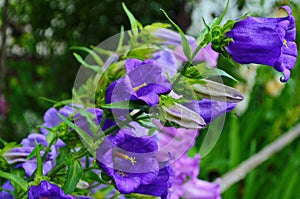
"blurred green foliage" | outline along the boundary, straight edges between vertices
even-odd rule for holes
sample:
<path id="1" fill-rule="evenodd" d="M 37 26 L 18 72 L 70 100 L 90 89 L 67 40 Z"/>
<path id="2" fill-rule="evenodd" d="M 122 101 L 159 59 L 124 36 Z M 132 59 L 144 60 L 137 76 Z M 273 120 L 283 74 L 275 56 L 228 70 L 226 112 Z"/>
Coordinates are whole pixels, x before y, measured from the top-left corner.
<path id="1" fill-rule="evenodd" d="M 42 123 L 41 119 L 43 114 L 52 104 L 38 98 L 43 97 L 58 101 L 70 98 L 73 85 L 77 72 L 80 66 L 72 54 L 71 46 L 96 46 L 106 39 L 120 32 L 121 25 L 123 25 L 125 30 L 130 29 L 129 21 L 121 5 L 122 1 L 117 1 L 105 0 L 101 1 L 93 0 L 89 1 L 77 0 L 47 0 L 43 1 L 39 0 L 26 1 L 20 0 L 9 0 L 8 15 L 7 63 L 8 71 L 5 79 L 3 92 L 6 97 L 9 104 L 9 112 L 5 118 L 0 118 L 0 136 L 8 140 L 19 140 L 38 128 L 35 128 Z M 190 13 L 185 12 L 185 0 L 165 1 L 154 0 L 138 1 L 124 1 L 128 7 L 140 20 L 142 24 L 149 24 L 158 21 L 167 21 L 159 8 L 165 9 L 172 18 L 184 28 L 188 27 L 190 23 Z M 3 16 L 3 4 L 0 11 L 1 16 Z M 1 18 L 0 23 L 3 24 L 3 18 Z"/>

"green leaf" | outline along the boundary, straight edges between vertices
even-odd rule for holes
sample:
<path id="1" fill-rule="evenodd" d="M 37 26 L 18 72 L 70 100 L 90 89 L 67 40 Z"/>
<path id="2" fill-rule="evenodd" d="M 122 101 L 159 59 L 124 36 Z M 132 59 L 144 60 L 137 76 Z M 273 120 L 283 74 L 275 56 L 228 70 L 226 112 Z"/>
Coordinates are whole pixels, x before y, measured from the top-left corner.
<path id="1" fill-rule="evenodd" d="M 194 79 L 207 78 L 219 76 L 222 76 L 227 77 L 235 81 L 237 81 L 234 77 L 222 70 L 217 68 L 208 67 L 202 64 L 199 64 L 188 68 L 186 73 L 185 74 L 186 77 Z"/>
<path id="2" fill-rule="evenodd" d="M 81 138 L 83 143 L 87 148 L 89 150 L 93 150 L 94 148 L 93 144 L 94 142 L 94 141 L 86 132 L 70 121 L 62 115 L 59 113 L 58 112 L 58 116 L 70 127 L 76 131 Z"/>
<path id="3" fill-rule="evenodd" d="M 132 31 L 134 36 L 137 36 L 138 34 L 138 23 L 134 16 L 128 9 L 125 4 L 126 3 L 122 3 L 122 6 L 125 12 L 129 19 L 131 26 Z"/>
<path id="4" fill-rule="evenodd" d="M 90 69 L 98 73 L 102 73 L 102 70 L 100 66 L 96 65 L 91 65 L 85 62 L 79 54 L 75 53 L 73 53 L 73 54 L 77 61 L 85 67 Z"/>
<path id="5" fill-rule="evenodd" d="M 170 19 L 166 12 L 162 9 L 160 9 L 164 14 L 166 17 L 172 24 L 177 30 L 179 33 L 182 41 L 182 45 L 184 53 L 186 57 L 189 62 L 192 62 L 192 57 L 191 48 L 186 38 L 184 33 L 178 25 Z"/>
<path id="6" fill-rule="evenodd" d="M 230 0 L 227 0 L 227 2 L 224 10 L 221 15 L 218 19 L 216 24 L 219 25 L 222 21 L 228 9 L 229 4 Z"/>
<path id="7" fill-rule="evenodd" d="M 74 50 L 80 50 L 86 52 L 91 55 L 98 65 L 101 66 L 103 65 L 103 60 L 102 62 L 101 58 L 95 53 L 96 52 L 88 48 L 84 47 L 76 46 L 74 46 L 69 49 Z"/>
<path id="8" fill-rule="evenodd" d="M 71 193 L 75 190 L 76 186 L 78 183 L 81 177 L 83 170 L 81 165 L 79 161 L 77 160 L 71 160 L 73 161 L 69 161 L 68 169 L 67 172 L 67 176 L 63 189 L 66 194 L 70 194 Z"/>
<path id="9" fill-rule="evenodd" d="M 101 108 L 112 109 L 141 109 L 150 108 L 147 105 L 139 103 L 140 102 L 134 101 L 136 102 L 132 101 L 122 101 L 120 102 L 116 102 L 109 104 L 104 104 L 100 105 Z"/>
<path id="10" fill-rule="evenodd" d="M 0 177 L 3 178 L 10 180 L 14 182 L 25 192 L 27 191 L 28 187 L 28 183 L 22 178 L 14 174 L 5 172 L 0 170 Z"/>
<path id="11" fill-rule="evenodd" d="M 47 136 L 46 134 L 46 139 L 48 143 L 49 144 L 53 142 L 56 138 L 56 133 L 55 133 L 52 131 L 48 131 Z"/>

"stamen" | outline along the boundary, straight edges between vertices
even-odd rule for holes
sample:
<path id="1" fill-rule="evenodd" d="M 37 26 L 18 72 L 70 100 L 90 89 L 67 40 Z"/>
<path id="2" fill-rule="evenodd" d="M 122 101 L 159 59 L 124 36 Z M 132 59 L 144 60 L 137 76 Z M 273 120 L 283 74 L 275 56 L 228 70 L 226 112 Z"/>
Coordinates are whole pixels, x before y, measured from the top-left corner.
<path id="1" fill-rule="evenodd" d="M 284 39 L 283 42 L 283 46 L 284 44 L 286 48 L 288 48 L 287 44 L 287 40 Z"/>
<path id="2" fill-rule="evenodd" d="M 129 157 L 128 155 L 115 151 L 114 152 L 114 156 L 117 157 L 122 158 L 126 160 L 129 160 L 131 163 L 133 167 L 136 162 L 135 157 Z"/>
<path id="3" fill-rule="evenodd" d="M 123 176 L 123 177 L 127 175 L 122 171 L 118 171 L 117 173 L 122 176 Z"/>
<path id="4" fill-rule="evenodd" d="M 135 91 L 136 92 L 141 88 L 147 85 L 148 84 L 144 83 L 143 84 L 132 89 Z"/>

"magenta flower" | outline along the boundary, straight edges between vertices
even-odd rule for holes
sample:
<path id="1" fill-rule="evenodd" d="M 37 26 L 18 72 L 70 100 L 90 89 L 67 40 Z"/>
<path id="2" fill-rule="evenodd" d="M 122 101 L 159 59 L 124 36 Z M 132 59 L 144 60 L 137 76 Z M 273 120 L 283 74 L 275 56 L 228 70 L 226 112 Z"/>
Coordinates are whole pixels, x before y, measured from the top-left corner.
<path id="1" fill-rule="evenodd" d="M 44 198 L 59 199 L 76 199 L 74 196 L 65 194 L 62 189 L 58 186 L 47 181 L 43 180 L 38 186 L 31 186 L 28 191 L 28 199 L 40 199 Z"/>
<path id="2" fill-rule="evenodd" d="M 125 64 L 127 73 L 125 76 L 115 81 L 109 85 L 106 91 L 106 103 L 134 100 L 140 100 L 151 106 L 157 105 L 159 101 L 159 95 L 167 93 L 171 91 L 171 84 L 166 77 L 162 75 L 162 68 L 153 60 L 149 60 L 141 61 L 137 59 L 128 59 Z"/>
<path id="3" fill-rule="evenodd" d="M 236 23 L 231 31 L 225 34 L 232 40 L 226 48 L 227 52 L 232 56 L 233 60 L 239 63 L 244 64 L 254 63 L 272 66 L 278 71 L 283 73 L 284 77 L 279 79 L 283 82 L 289 81 L 290 75 L 290 70 L 293 69 L 298 55 L 297 48 L 295 41 L 296 35 L 295 20 L 292 14 L 291 9 L 287 6 L 280 7 L 284 9 L 288 12 L 288 17 L 278 18 L 269 18 L 249 17 Z"/>

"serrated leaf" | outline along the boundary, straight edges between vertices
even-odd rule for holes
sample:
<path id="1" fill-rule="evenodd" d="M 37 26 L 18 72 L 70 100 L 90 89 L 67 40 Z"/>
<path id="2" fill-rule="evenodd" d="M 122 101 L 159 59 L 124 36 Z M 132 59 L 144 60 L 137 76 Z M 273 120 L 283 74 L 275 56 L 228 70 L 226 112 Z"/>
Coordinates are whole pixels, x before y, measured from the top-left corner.
<path id="1" fill-rule="evenodd" d="M 180 35 L 182 41 L 182 45 L 184 54 L 189 62 L 192 62 L 192 57 L 191 48 L 184 33 L 178 25 L 170 19 L 166 12 L 162 9 L 160 9 L 164 14 L 166 17 L 172 24 L 177 30 Z"/>
<path id="2" fill-rule="evenodd" d="M 73 161 L 69 161 L 69 163 L 68 167 L 66 180 L 64 185 L 63 189 L 66 194 L 70 194 L 71 193 L 75 190 L 76 186 L 78 183 L 81 177 L 83 170 L 81 165 L 79 161 L 77 160 L 71 160 Z"/>

